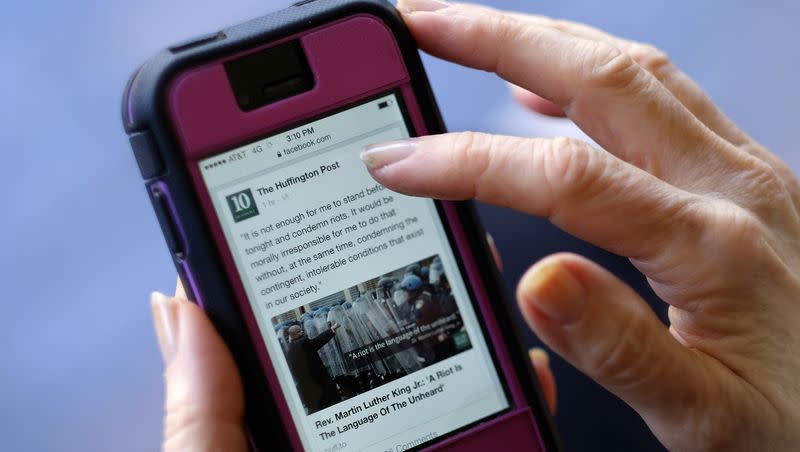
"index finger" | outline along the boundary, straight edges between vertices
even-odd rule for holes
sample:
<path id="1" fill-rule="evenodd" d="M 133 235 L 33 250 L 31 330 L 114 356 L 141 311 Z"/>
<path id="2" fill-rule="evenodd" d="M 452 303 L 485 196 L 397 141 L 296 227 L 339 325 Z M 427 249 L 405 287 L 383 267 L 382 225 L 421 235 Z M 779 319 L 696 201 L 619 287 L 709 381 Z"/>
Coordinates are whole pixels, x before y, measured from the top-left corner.
<path id="1" fill-rule="evenodd" d="M 464 132 L 429 136 L 368 146 L 362 153 L 362 158 L 374 178 L 389 189 L 406 194 L 450 200 L 475 199 L 548 219 L 567 233 L 617 254 L 645 261 L 658 258 L 662 262 L 685 262 L 705 231 L 699 227 L 705 214 L 700 202 L 702 197 L 678 189 L 643 171 L 581 141 L 569 139 L 532 139 Z"/>

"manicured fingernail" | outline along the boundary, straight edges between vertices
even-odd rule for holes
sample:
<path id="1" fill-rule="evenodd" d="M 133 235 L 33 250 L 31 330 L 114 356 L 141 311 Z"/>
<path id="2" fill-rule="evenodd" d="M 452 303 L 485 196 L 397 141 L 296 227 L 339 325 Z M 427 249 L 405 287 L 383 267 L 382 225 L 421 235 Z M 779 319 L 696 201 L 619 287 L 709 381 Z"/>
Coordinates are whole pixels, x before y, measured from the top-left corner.
<path id="1" fill-rule="evenodd" d="M 490 233 L 486 233 L 486 238 L 489 245 L 493 247 L 496 247 L 496 244 L 491 234 Z"/>
<path id="2" fill-rule="evenodd" d="M 151 293 L 151 309 L 156 333 L 161 353 L 165 364 L 169 364 L 175 354 L 177 333 L 177 301 L 158 292 Z"/>
<path id="3" fill-rule="evenodd" d="M 452 4 L 443 0 L 402 0 L 398 2 L 398 9 L 403 12 L 426 11 L 432 12 L 452 6 Z"/>
<path id="4" fill-rule="evenodd" d="M 490 247 L 491 252 L 495 261 L 497 267 L 501 272 L 503 269 L 503 264 L 501 256 L 494 240 L 492 235 L 486 232 L 486 238 L 488 243 Z"/>
<path id="5" fill-rule="evenodd" d="M 529 350 L 529 356 L 532 362 L 539 363 L 546 366 L 549 364 L 549 356 L 546 351 L 541 348 L 535 347 Z"/>
<path id="6" fill-rule="evenodd" d="M 375 144 L 366 146 L 360 154 L 360 158 L 369 169 L 379 169 L 402 160 L 412 154 L 417 148 L 417 140 L 411 139 L 401 140 Z"/>
<path id="7" fill-rule="evenodd" d="M 531 303 L 541 312 L 554 321 L 564 324 L 569 324 L 575 322 L 581 317 L 585 304 L 585 294 L 581 284 L 561 263 L 553 259 L 545 259 L 526 273 L 520 283 L 520 296 L 524 302 Z"/>

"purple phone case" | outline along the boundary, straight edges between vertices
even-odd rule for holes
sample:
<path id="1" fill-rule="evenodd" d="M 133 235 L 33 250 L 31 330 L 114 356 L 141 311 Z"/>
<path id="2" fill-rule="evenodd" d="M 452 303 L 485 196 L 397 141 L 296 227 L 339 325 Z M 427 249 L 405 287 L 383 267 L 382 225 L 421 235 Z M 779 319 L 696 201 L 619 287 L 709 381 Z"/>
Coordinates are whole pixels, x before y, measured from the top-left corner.
<path id="1" fill-rule="evenodd" d="M 149 121 L 140 121 L 136 109 L 135 80 L 127 93 L 124 114 L 135 152 L 143 130 L 150 134 L 151 148 L 158 146 L 162 174 L 144 174 L 160 164 L 139 148 L 137 156 L 151 196 L 180 273 L 194 298 L 206 310 L 234 352 L 245 379 L 246 393 L 255 383 L 253 359 L 239 356 L 253 351 L 272 390 L 274 407 L 283 423 L 288 442 L 296 451 L 302 448 L 240 280 L 196 163 L 201 159 L 326 112 L 395 89 L 404 102 L 416 135 L 445 131 L 416 51 L 392 7 L 380 1 L 319 1 L 301 6 L 317 21 L 301 21 L 291 34 L 272 24 L 264 33 L 277 30 L 273 39 L 259 39 L 253 23 L 235 28 L 243 45 L 205 51 L 179 69 L 177 63 L 169 75 L 160 77 L 154 97 L 160 115 Z M 502 440 L 507 450 L 558 450 L 551 420 L 537 388 L 520 382 L 519 377 L 534 380 L 518 340 L 508 331 L 514 329 L 507 303 L 488 301 L 504 299 L 480 226 L 468 202 L 439 202 L 465 273 L 512 408 L 437 442 L 427 450 L 484 450 Z M 300 39 L 317 82 L 312 90 L 249 112 L 240 111 L 230 91 L 218 89 L 228 84 L 222 63 L 238 56 L 291 39 Z M 206 281 L 220 268 L 227 274 L 228 290 L 238 302 L 238 308 L 210 302 L 226 289 L 208 290 Z M 217 256 L 219 263 L 214 270 L 196 262 L 198 236 L 213 237 L 217 249 L 200 257 Z M 225 337 L 238 319 L 253 339 L 245 351 L 235 349 L 244 339 Z M 221 35 L 230 38 L 231 30 L 204 39 L 218 48 Z M 200 214 L 205 224 L 201 231 L 193 231 Z M 154 120 L 165 128 L 153 134 Z M 180 207 L 193 200 L 195 210 Z M 186 193 L 187 184 L 195 187 L 194 193 Z M 226 311 L 239 310 L 239 317 Z"/>

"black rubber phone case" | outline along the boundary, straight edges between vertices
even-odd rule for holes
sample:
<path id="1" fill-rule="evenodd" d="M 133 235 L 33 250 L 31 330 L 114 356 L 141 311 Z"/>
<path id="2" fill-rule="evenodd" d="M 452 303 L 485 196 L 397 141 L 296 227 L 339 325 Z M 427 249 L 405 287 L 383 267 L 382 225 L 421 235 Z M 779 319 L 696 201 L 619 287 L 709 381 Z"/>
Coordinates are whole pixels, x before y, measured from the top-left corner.
<path id="1" fill-rule="evenodd" d="M 219 254 L 210 243 L 212 235 L 192 186 L 166 107 L 165 94 L 170 81 L 185 69 L 352 15 L 367 13 L 382 19 L 394 33 L 411 78 L 414 91 L 430 133 L 442 133 L 446 131 L 420 59 L 416 45 L 393 6 L 383 0 L 306 0 L 278 12 L 170 47 L 143 64 L 130 79 L 123 97 L 122 118 L 133 152 L 177 270 L 189 297 L 196 301 L 201 299 L 203 308 L 232 352 L 242 377 L 246 400 L 246 418 L 252 447 L 256 450 L 291 450 L 290 444 L 265 379 L 262 368 L 238 307 Z M 505 340 L 515 371 L 523 383 L 525 397 L 537 421 L 542 438 L 548 450 L 559 450 L 553 422 L 543 400 L 511 313 L 492 255 L 487 246 L 484 232 L 471 202 L 457 202 L 459 217 L 468 236 L 489 296 L 494 301 L 498 325 L 505 333 Z"/>

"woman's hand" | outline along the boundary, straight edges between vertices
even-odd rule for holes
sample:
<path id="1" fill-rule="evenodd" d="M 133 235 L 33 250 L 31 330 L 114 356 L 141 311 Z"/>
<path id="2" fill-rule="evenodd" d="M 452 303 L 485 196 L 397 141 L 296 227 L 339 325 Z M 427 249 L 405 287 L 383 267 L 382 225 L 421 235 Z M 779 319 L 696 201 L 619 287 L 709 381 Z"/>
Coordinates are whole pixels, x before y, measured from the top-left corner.
<path id="1" fill-rule="evenodd" d="M 197 305 L 187 300 L 183 286 L 178 282 L 175 297 L 169 298 L 159 292 L 152 295 L 151 304 L 155 329 L 165 366 L 166 395 L 163 450 L 167 452 L 174 451 L 218 451 L 235 452 L 248 450 L 244 422 L 244 398 L 238 372 L 229 351 L 209 320 Z M 556 389 L 547 354 L 542 349 L 533 349 L 529 354 L 544 394 L 551 410 L 555 412 Z M 499 265 L 499 256 L 492 244 L 492 248 Z M 339 328 L 338 324 L 331 329 Z"/>
<path id="2" fill-rule="evenodd" d="M 229 351 L 209 320 L 198 306 L 188 301 L 183 288 L 179 282 L 174 299 L 154 292 L 151 302 L 154 324 L 165 367 L 166 394 L 163 451 L 248 451 L 246 435 L 243 426 L 244 406 L 243 390 L 237 370 Z"/>
<path id="3" fill-rule="evenodd" d="M 574 139 L 530 139 L 470 133 L 456 133 L 372 146 L 361 155 L 377 181 L 402 193 L 448 199 L 476 199 L 549 218 L 555 225 L 584 240 L 630 258 L 669 307 L 670 328 L 666 329 L 638 295 L 607 271 L 577 255 L 554 254 L 533 266 L 518 284 L 520 310 L 539 337 L 563 357 L 636 409 L 667 448 L 686 450 L 797 450 L 800 446 L 800 252 L 800 190 L 793 174 L 779 159 L 739 130 L 688 77 L 673 66 L 663 53 L 651 47 L 615 38 L 583 25 L 431 0 L 400 0 L 399 9 L 419 45 L 428 53 L 468 66 L 493 72 L 540 97 L 520 94 L 527 104 L 538 110 L 566 114 L 603 149 Z"/>

